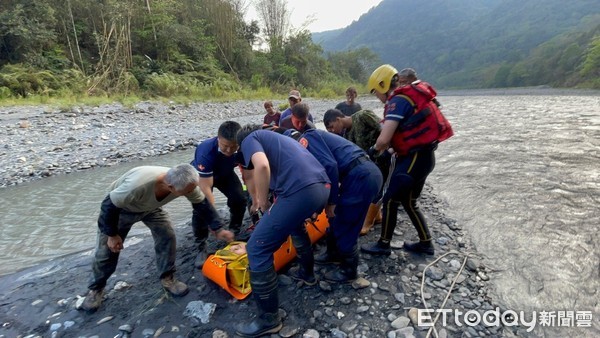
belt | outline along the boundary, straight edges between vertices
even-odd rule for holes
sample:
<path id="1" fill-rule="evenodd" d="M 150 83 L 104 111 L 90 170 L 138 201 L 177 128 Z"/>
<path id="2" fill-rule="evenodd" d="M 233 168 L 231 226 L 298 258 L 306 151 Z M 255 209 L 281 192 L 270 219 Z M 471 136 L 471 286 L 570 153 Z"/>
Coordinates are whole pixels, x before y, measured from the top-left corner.
<path id="1" fill-rule="evenodd" d="M 344 171 L 340 171 L 340 180 L 345 177 L 357 166 L 365 162 L 367 162 L 371 160 L 365 155 L 361 155 L 361 156 L 351 161 Z"/>

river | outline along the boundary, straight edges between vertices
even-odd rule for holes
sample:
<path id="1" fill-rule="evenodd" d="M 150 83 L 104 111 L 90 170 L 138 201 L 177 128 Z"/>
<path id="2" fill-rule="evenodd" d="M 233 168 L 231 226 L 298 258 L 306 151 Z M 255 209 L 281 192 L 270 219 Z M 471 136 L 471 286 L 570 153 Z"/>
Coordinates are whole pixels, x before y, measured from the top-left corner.
<path id="1" fill-rule="evenodd" d="M 438 147 L 436 167 L 429 180 L 435 193 L 447 200 L 450 206 L 446 213 L 462 225 L 489 267 L 497 271 L 491 275 L 496 291 L 497 302 L 509 309 L 531 311 L 589 311 L 593 312 L 592 328 L 582 328 L 583 334 L 600 335 L 600 121 L 600 93 L 592 91 L 566 91 L 543 89 L 442 92 L 439 98 L 443 105 L 443 110 L 453 125 L 456 135 Z M 128 169 L 144 163 L 169 166 L 192 160 L 193 149 L 145 160 L 49 178 L 0 190 L 0 202 L 3 207 L 0 216 L 0 274 L 6 274 L 54 257 L 91 248 L 94 243 L 99 204 L 106 193 L 107 185 Z M 166 206 L 176 224 L 182 226 L 190 216 L 190 206 L 183 198 Z M 138 232 L 145 231 L 145 227 L 133 227 Z M 219 204 L 223 204 L 222 196 L 217 194 Z"/>

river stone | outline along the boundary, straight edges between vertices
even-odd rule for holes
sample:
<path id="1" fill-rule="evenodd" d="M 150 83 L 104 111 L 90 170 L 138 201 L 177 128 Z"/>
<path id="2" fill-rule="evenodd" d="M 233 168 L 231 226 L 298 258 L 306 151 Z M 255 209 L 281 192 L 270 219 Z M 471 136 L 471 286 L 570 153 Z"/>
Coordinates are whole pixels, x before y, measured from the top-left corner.
<path id="1" fill-rule="evenodd" d="M 418 324 L 418 312 L 417 308 L 410 308 L 408 312 L 408 316 L 411 321 L 413 325 L 417 326 Z"/>
<path id="2" fill-rule="evenodd" d="M 127 324 L 120 325 L 118 329 L 127 333 L 132 333 L 133 331 L 133 327 L 131 325 Z"/>
<path id="3" fill-rule="evenodd" d="M 369 310 L 369 306 L 365 305 L 363 306 L 359 306 L 356 311 L 356 313 L 363 313 L 368 311 Z"/>
<path id="4" fill-rule="evenodd" d="M 348 335 L 344 332 L 336 328 L 333 328 L 330 333 L 332 338 L 347 338 Z"/>
<path id="5" fill-rule="evenodd" d="M 391 326 L 395 329 L 401 329 L 405 327 L 407 327 L 411 320 L 408 318 L 403 316 L 394 320 L 391 324 Z"/>
<path id="6" fill-rule="evenodd" d="M 433 280 L 437 280 L 438 281 L 444 278 L 444 272 L 440 269 L 436 267 L 430 267 L 430 268 L 426 270 L 425 275 Z"/>
<path id="7" fill-rule="evenodd" d="M 370 286 L 371 284 L 369 281 L 362 277 L 358 277 L 355 281 L 352 282 L 352 287 L 355 289 L 362 289 Z"/>
<path id="8" fill-rule="evenodd" d="M 313 329 L 309 329 L 303 333 L 302 338 L 320 338 L 320 335 L 318 331 Z"/>
<path id="9" fill-rule="evenodd" d="M 480 280 L 487 281 L 489 280 L 489 278 L 483 271 L 479 271 L 477 274 L 478 277 L 482 279 Z"/>
<path id="10" fill-rule="evenodd" d="M 282 337 L 287 338 L 295 336 L 298 333 L 300 329 L 299 327 L 294 325 L 295 326 L 285 326 L 279 331 L 279 335 Z"/>
<path id="11" fill-rule="evenodd" d="M 468 258 L 467 260 L 466 267 L 469 271 L 475 272 L 478 270 L 479 264 L 476 260 L 472 258 Z"/>
<path id="12" fill-rule="evenodd" d="M 358 326 L 358 323 L 354 321 L 345 321 L 341 326 L 341 330 L 345 332 L 350 333 Z"/>
<path id="13" fill-rule="evenodd" d="M 413 334 L 414 332 L 414 328 L 412 327 L 405 327 L 394 331 L 396 335 L 396 338 L 414 338 Z"/>
<path id="14" fill-rule="evenodd" d="M 212 334 L 212 338 L 227 338 L 229 337 L 227 333 L 225 331 L 219 330 L 214 330 Z"/>
<path id="15" fill-rule="evenodd" d="M 210 321 L 210 317 L 214 312 L 216 308 L 216 304 L 212 303 L 205 303 L 201 301 L 190 301 L 187 305 L 185 310 L 183 314 L 185 316 L 192 317 L 196 318 L 200 320 L 202 324 L 206 324 Z"/>

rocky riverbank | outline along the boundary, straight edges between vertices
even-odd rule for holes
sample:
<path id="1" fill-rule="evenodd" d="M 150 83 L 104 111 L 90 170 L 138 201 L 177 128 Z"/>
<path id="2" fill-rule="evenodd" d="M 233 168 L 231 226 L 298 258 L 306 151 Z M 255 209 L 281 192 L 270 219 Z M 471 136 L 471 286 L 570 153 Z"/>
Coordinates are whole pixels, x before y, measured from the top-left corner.
<path id="1" fill-rule="evenodd" d="M 351 285 L 339 285 L 322 282 L 313 287 L 298 285 L 281 271 L 280 278 L 280 306 L 285 326 L 276 337 L 426 337 L 429 327 L 418 325 L 418 309 L 450 309 L 444 326 L 441 317 L 436 325 L 439 337 L 490 337 L 527 335 L 526 328 L 466 323 L 463 314 L 471 310 L 480 314 L 498 309 L 491 298 L 490 269 L 482 264 L 468 236 L 457 222 L 446 215 L 447 203 L 433 194 L 430 187 L 426 187 L 421 200 L 422 209 L 430 222 L 436 246 L 436 256 L 430 257 L 408 254 L 401 249 L 403 240 L 416 240 L 416 234 L 405 214 L 400 212 L 391 256 L 383 257 L 361 254 L 359 269 L 361 278 Z M 109 281 L 106 298 L 99 312 L 89 314 L 76 310 L 77 301 L 85 294 L 92 251 L 69 255 L 14 274 L 0 277 L 0 337 L 234 337 L 236 323 L 251 317 L 254 307 L 252 299 L 237 301 L 215 284 L 205 278 L 193 265 L 196 251 L 189 226 L 177 225 L 178 248 L 178 276 L 190 286 L 190 293 L 182 298 L 171 298 L 161 290 L 155 271 L 152 239 L 148 234 L 128 239 L 117 271 Z M 0 138 L 5 147 L 0 150 L 0 186 L 9 186 L 48 176 L 112 165 L 125 161 L 158 155 L 192 146 L 202 139 L 214 135 L 219 124 L 226 119 L 234 119 L 242 124 L 262 121 L 263 112 L 261 102 L 237 102 L 225 104 L 201 103 L 187 106 L 141 103 L 130 109 L 116 105 L 76 108 L 66 111 L 43 108 L 10 108 L 0 112 Z M 307 101 L 317 122 L 325 110 L 335 105 L 337 101 Z M 360 239 L 360 243 L 375 241 L 380 233 L 378 228 Z M 380 109 L 381 105 L 373 101 L 372 107 L 363 103 L 364 108 Z M 319 267 L 316 274 L 322 275 L 327 267 Z M 315 250 L 324 249 L 320 242 Z"/>

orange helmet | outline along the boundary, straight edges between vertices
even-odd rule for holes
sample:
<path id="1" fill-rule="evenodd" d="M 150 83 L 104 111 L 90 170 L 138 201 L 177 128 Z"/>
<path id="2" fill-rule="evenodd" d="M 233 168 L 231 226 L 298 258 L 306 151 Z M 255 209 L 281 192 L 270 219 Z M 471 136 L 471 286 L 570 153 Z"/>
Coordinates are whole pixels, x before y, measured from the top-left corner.
<path id="1" fill-rule="evenodd" d="M 370 77 L 368 81 L 368 89 L 372 94 L 374 90 L 381 94 L 386 94 L 390 89 L 391 84 L 394 76 L 397 76 L 398 72 L 394 67 L 388 64 L 384 64 L 374 70 Z"/>

